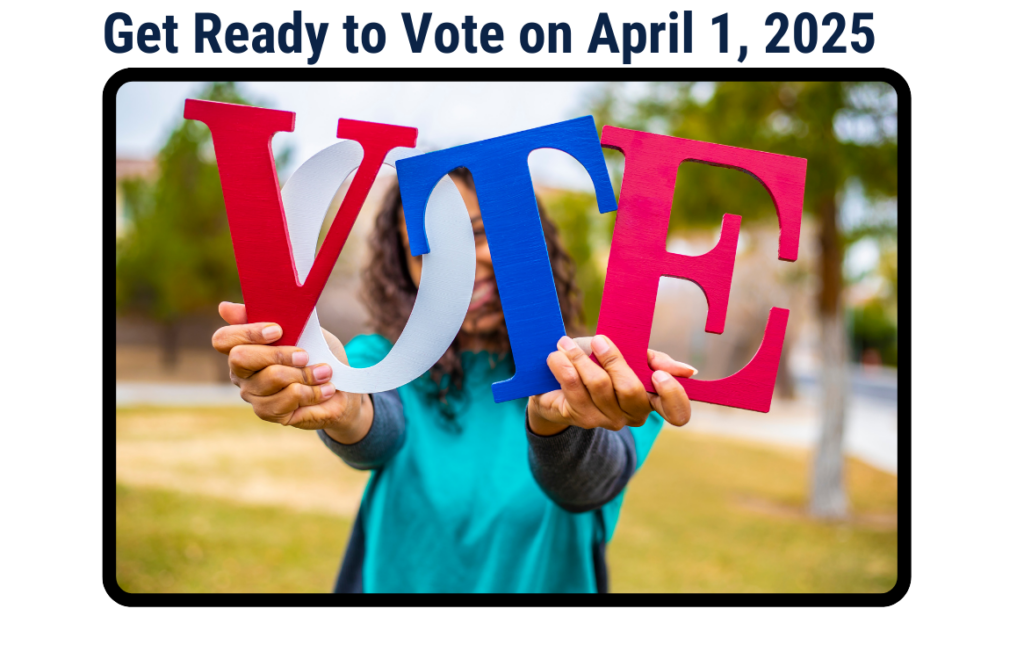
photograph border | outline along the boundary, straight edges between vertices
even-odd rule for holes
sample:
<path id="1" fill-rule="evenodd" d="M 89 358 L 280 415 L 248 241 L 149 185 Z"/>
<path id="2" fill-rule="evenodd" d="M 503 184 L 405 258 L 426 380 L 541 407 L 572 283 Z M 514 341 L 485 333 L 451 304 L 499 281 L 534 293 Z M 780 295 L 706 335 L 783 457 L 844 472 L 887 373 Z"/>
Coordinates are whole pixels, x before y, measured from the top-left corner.
<path id="1" fill-rule="evenodd" d="M 911 295 L 911 212 L 911 93 L 905 79 L 893 70 L 881 68 L 321 68 L 126 68 L 112 75 L 103 89 L 102 177 L 103 199 L 103 308 L 102 583 L 109 597 L 120 605 L 157 607 L 322 606 L 730 606 L 738 607 L 890 606 L 905 597 L 911 582 Z M 797 593 L 563 594 L 260 594 L 238 593 L 202 594 L 145 594 L 124 592 L 116 580 L 116 429 L 115 286 L 116 98 L 119 88 L 130 82 L 203 82 L 224 80 L 241 81 L 395 82 L 412 81 L 458 82 L 672 81 L 756 82 L 781 81 L 885 82 L 894 88 L 898 97 L 897 198 L 897 246 L 903 271 L 899 285 L 903 298 L 898 307 L 898 329 L 897 532 L 897 581 L 886 593 Z"/>

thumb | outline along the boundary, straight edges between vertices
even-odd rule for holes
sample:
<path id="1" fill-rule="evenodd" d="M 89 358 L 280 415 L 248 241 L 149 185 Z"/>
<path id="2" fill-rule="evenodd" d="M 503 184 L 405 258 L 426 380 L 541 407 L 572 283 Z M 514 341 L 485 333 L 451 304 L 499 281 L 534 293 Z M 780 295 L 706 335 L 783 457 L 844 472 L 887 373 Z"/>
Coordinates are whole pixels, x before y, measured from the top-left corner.
<path id="1" fill-rule="evenodd" d="M 349 364 L 344 347 L 340 340 L 334 335 L 325 329 L 321 328 L 321 331 L 324 337 L 332 354 L 340 361 L 347 365 Z"/>
<path id="2" fill-rule="evenodd" d="M 238 325 L 247 323 L 247 317 L 245 305 L 243 304 L 224 301 L 219 304 L 218 309 L 219 315 L 230 325 Z"/>
<path id="3" fill-rule="evenodd" d="M 678 377 L 689 378 L 697 374 L 697 369 L 687 364 L 675 360 L 664 352 L 648 349 L 648 362 L 651 369 L 656 371 L 661 370 L 666 372 L 673 376 Z"/>

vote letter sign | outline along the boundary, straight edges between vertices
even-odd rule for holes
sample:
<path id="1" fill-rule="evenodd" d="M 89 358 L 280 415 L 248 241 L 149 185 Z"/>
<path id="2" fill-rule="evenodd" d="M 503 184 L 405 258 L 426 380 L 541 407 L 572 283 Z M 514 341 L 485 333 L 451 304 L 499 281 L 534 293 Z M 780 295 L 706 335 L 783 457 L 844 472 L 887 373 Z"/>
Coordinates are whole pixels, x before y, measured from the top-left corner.
<path id="1" fill-rule="evenodd" d="M 202 121 L 211 128 L 248 319 L 280 323 L 285 334 L 276 344 L 297 345 L 309 351 L 311 364 L 327 362 L 334 368 L 333 382 L 340 391 L 383 392 L 407 383 L 429 370 L 456 337 L 471 299 L 475 264 L 475 245 L 466 207 L 447 172 L 466 165 L 474 177 L 516 368 L 513 378 L 492 385 L 495 401 L 507 401 L 559 388 L 545 361 L 565 333 L 527 162 L 530 152 L 540 148 L 560 149 L 580 161 L 592 179 L 600 212 L 618 211 L 597 332 L 612 338 L 647 389 L 654 391 L 646 354 L 660 276 L 684 278 L 699 284 L 709 301 L 707 332 L 723 333 L 741 217 L 725 214 L 720 242 L 710 253 L 695 257 L 670 254 L 665 248 L 676 171 L 681 161 L 692 160 L 744 170 L 762 181 L 773 198 L 780 222 L 780 259 L 793 261 L 797 255 L 806 163 L 803 159 L 610 127 L 599 138 L 590 116 L 425 154 L 414 150 L 417 129 L 340 119 L 336 136 L 346 140 L 327 148 L 302 164 L 280 191 L 269 140 L 275 133 L 294 129 L 294 113 L 188 99 L 184 117 Z M 372 367 L 354 370 L 334 358 L 320 332 L 315 305 L 382 164 L 397 167 L 412 255 L 423 255 L 423 272 L 416 301 L 405 329 L 386 358 Z M 769 408 L 789 311 L 773 307 L 760 349 L 748 365 L 729 378 L 711 381 L 680 379 L 691 399 L 766 412 Z M 602 146 L 621 150 L 627 158 L 620 203 L 617 207 L 601 150 Z M 329 203 L 345 178 L 358 170 L 318 254 L 315 244 Z"/>
<path id="2" fill-rule="evenodd" d="M 597 330 L 617 344 L 625 359 L 650 392 L 654 391 L 647 353 L 660 277 L 667 276 L 691 280 L 703 290 L 709 305 L 705 331 L 721 334 L 724 330 L 741 217 L 727 214 L 723 218 L 721 236 L 715 248 L 701 256 L 686 256 L 665 251 L 676 173 L 681 163 L 690 160 L 747 171 L 765 185 L 774 202 L 780 225 L 779 259 L 794 262 L 797 257 L 807 160 L 803 159 L 623 129 L 609 126 L 602 131 L 602 144 L 625 154 L 625 169 Z M 707 381 L 679 378 L 690 399 L 764 412 L 769 410 L 788 318 L 788 309 L 772 308 L 764 337 L 755 357 L 741 370 L 725 379 Z"/>

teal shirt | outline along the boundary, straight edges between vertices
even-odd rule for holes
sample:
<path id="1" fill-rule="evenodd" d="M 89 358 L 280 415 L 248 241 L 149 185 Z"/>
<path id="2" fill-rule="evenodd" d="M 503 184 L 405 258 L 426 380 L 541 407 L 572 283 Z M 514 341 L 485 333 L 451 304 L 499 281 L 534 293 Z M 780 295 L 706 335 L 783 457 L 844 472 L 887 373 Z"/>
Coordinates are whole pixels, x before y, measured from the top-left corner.
<path id="1" fill-rule="evenodd" d="M 513 375 L 510 355 L 501 361 L 489 353 L 462 353 L 465 373 L 463 399 L 455 403 L 457 427 L 445 423 L 437 402 L 428 396 L 426 375 L 398 389 L 407 425 L 404 446 L 381 468 L 372 471 L 362 499 L 361 514 L 365 539 L 363 590 L 367 592 L 597 592 L 593 553 L 594 543 L 611 541 L 625 490 L 598 510 L 575 515 L 561 508 L 543 493 L 530 471 L 525 416 L 527 398 L 495 404 L 490 386 Z M 345 348 L 352 367 L 368 367 L 382 360 L 393 345 L 380 335 L 364 335 L 355 337 Z M 639 470 L 664 422 L 653 412 L 643 426 L 632 428 Z"/>

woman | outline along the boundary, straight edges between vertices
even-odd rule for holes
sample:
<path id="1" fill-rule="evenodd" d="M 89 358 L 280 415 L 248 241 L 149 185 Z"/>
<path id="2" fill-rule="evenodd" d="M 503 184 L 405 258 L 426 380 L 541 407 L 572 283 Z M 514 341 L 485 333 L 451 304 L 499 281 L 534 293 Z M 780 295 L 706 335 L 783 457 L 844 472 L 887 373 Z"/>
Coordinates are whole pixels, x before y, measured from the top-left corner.
<path id="1" fill-rule="evenodd" d="M 480 210 L 468 170 L 451 173 L 473 220 L 477 246 L 476 282 L 466 318 L 457 339 L 428 374 L 395 390 L 369 396 L 340 392 L 330 383 L 330 365 L 307 366 L 308 355 L 298 348 L 269 346 L 282 335 L 277 324 L 246 324 L 245 306 L 224 302 L 219 313 L 230 324 L 213 335 L 214 347 L 228 355 L 231 378 L 260 419 L 317 431 L 327 447 L 354 468 L 372 470 L 335 587 L 337 592 L 591 592 L 608 590 L 603 550 L 614 529 L 626 483 L 645 458 L 664 419 L 679 426 L 690 420 L 689 400 L 674 376 L 689 377 L 697 371 L 659 352 L 648 353 L 657 394 L 648 394 L 607 337 L 562 339 L 546 361 L 562 389 L 496 405 L 489 385 L 513 376 L 514 367 Z M 387 195 L 371 236 L 371 263 L 363 272 L 363 290 L 375 335 L 356 336 L 346 347 L 325 330 L 325 336 L 338 359 L 361 368 L 381 361 L 405 326 L 415 299 L 423 262 L 410 255 L 397 182 Z M 540 210 L 566 331 L 577 334 L 582 320 L 571 260 L 560 244 L 555 227 Z M 600 364 L 587 357 L 593 351 Z"/>

